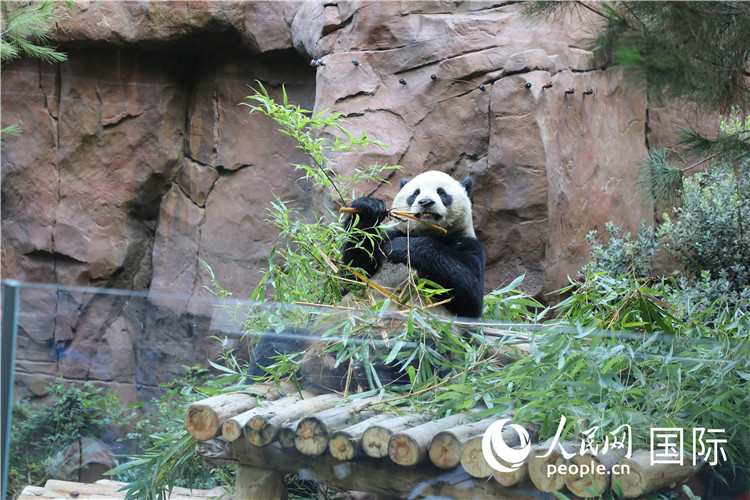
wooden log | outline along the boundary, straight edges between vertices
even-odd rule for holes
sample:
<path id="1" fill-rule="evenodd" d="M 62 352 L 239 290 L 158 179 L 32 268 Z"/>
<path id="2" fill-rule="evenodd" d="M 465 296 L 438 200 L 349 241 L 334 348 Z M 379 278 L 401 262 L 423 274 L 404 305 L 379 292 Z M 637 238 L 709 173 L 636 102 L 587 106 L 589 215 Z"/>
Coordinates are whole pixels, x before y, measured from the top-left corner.
<path id="1" fill-rule="evenodd" d="M 541 491 L 547 493 L 554 491 L 561 491 L 565 489 L 565 478 L 563 474 L 555 473 L 550 474 L 550 471 L 557 471 L 561 465 L 565 465 L 566 461 L 561 452 L 559 446 L 555 447 L 545 458 L 553 444 L 552 438 L 542 443 L 532 446 L 528 462 L 528 468 L 529 476 L 533 484 Z M 568 441 L 564 441 L 562 445 L 566 451 L 573 453 L 575 443 Z"/>
<path id="2" fill-rule="evenodd" d="M 340 396 L 336 394 L 327 394 L 312 398 L 289 402 L 282 405 L 275 404 L 263 410 L 255 412 L 245 424 L 243 432 L 246 439 L 256 446 L 264 446 L 276 440 L 282 425 L 334 407 L 340 400 Z"/>
<path id="3" fill-rule="evenodd" d="M 280 445 L 283 449 L 295 449 L 295 440 L 296 432 L 297 428 L 303 417 L 298 420 L 282 425 L 277 438 Z"/>
<path id="4" fill-rule="evenodd" d="M 575 495 L 585 497 L 590 497 L 594 494 L 599 494 L 606 490 L 609 485 L 609 474 L 606 470 L 602 470 L 598 468 L 599 463 L 596 457 L 590 454 L 577 454 L 566 462 L 567 471 L 564 475 L 565 486 Z"/>
<path id="5" fill-rule="evenodd" d="M 438 432 L 433 438 L 429 446 L 429 457 L 433 464 L 443 469 L 449 469 L 457 467 L 460 463 L 460 451 L 462 444 L 471 438 L 483 434 L 490 425 L 498 420 L 495 416 L 475 422 L 466 424 Z"/>
<path id="6" fill-rule="evenodd" d="M 472 476 L 478 478 L 487 478 L 493 475 L 494 469 L 487 462 L 484 457 L 482 449 L 483 435 L 479 435 L 468 439 L 463 443 L 459 454 L 461 466 Z M 508 426 L 502 429 L 503 441 L 510 447 L 520 445 L 520 439 L 516 430 Z M 531 440 L 535 439 L 538 431 L 538 427 L 533 425 L 519 424 L 523 426 L 527 431 Z"/>
<path id="7" fill-rule="evenodd" d="M 297 426 L 294 441 L 296 449 L 304 454 L 311 456 L 317 456 L 323 453 L 328 447 L 329 437 L 333 431 L 347 427 L 376 415 L 380 411 L 370 408 L 357 412 L 356 408 L 368 400 L 363 399 L 352 403 L 338 406 L 301 419 Z"/>
<path id="8" fill-rule="evenodd" d="M 331 455 L 342 461 L 348 461 L 360 456 L 364 453 L 362 450 L 362 438 L 366 430 L 370 427 L 378 423 L 384 422 L 395 417 L 391 412 L 380 414 L 346 428 L 334 431 L 331 435 L 329 441 L 329 450 Z"/>
<path id="9" fill-rule="evenodd" d="M 700 471 L 705 464 L 702 460 L 696 466 L 692 466 L 692 456 L 686 454 L 682 464 L 651 463 L 651 452 L 644 450 L 636 450 L 630 458 L 623 458 L 613 470 L 612 481 L 619 480 L 626 498 L 635 498 L 658 489 L 681 483 Z"/>
<path id="10" fill-rule="evenodd" d="M 388 446 L 390 439 L 393 434 L 422 424 L 429 418 L 429 414 L 410 414 L 393 418 L 381 423 L 377 423 L 365 430 L 362 439 L 362 448 L 365 454 L 373 458 L 382 458 L 388 456 Z"/>
<path id="11" fill-rule="evenodd" d="M 332 488 L 345 491 L 349 490 L 362 491 L 399 498 L 414 498 L 439 497 L 459 500 L 501 498 L 512 498 L 516 500 L 538 500 L 538 494 L 528 488 L 510 493 L 507 489 L 492 481 L 479 480 L 471 477 L 459 468 L 449 471 L 441 471 L 428 461 L 407 468 L 395 464 L 388 460 L 378 460 L 367 457 L 344 463 L 327 454 L 315 457 L 303 455 L 296 450 L 283 450 L 277 442 L 264 447 L 255 447 L 248 440 L 239 439 L 227 444 L 228 452 L 227 458 L 245 465 L 267 468 L 284 473 L 304 473 L 305 477 L 313 478 L 323 481 Z"/>
<path id="12" fill-rule="evenodd" d="M 492 467 L 488 464 L 484 458 L 482 450 L 482 443 L 483 437 L 480 435 L 471 438 L 464 442 L 459 453 L 460 459 L 460 463 L 464 470 L 473 477 L 480 478 L 487 478 L 491 476 L 493 471 Z"/>
<path id="13" fill-rule="evenodd" d="M 602 494 L 609 486 L 612 467 L 625 456 L 626 450 L 622 449 L 614 449 L 602 454 L 600 449 L 596 454 L 589 452 L 582 454 L 577 454 L 567 462 L 567 471 L 565 475 L 565 484 L 571 492 L 578 496 L 584 497 L 591 496 L 592 490 Z"/>
<path id="14" fill-rule="evenodd" d="M 207 398 L 190 404 L 185 412 L 184 425 L 186 429 L 196 440 L 201 441 L 213 438 L 220 432 L 222 425 L 225 420 L 255 407 L 260 396 L 268 400 L 274 400 L 288 393 L 296 392 L 296 387 L 290 382 L 279 387 L 272 383 L 264 383 L 251 386 L 248 390 L 254 392 L 238 392 L 219 395 Z"/>
<path id="15" fill-rule="evenodd" d="M 124 482 L 108 480 L 99 480 L 94 483 L 84 483 L 49 479 L 43 486 L 26 486 L 15 500 L 74 499 L 98 499 L 120 499 L 126 496 L 122 490 L 129 485 Z M 218 487 L 208 490 L 201 490 L 173 486 L 168 496 L 166 491 L 163 491 L 164 497 L 170 500 L 189 500 L 218 498 L 228 493 L 227 488 L 223 487 Z"/>
<path id="16" fill-rule="evenodd" d="M 468 422 L 469 418 L 466 414 L 457 414 L 451 416 L 428 422 L 418 426 L 398 432 L 392 435 L 389 441 L 388 448 L 390 458 L 393 462 L 403 466 L 409 466 L 420 462 L 426 457 L 429 445 L 435 434 L 442 431 L 458 425 L 462 425 Z"/>
<path id="17" fill-rule="evenodd" d="M 267 411 L 267 405 L 265 406 L 258 406 L 234 416 L 224 421 L 221 427 L 221 433 L 223 438 L 227 441 L 233 441 L 239 438 L 243 435 L 243 430 L 246 423 L 255 415 L 259 412 Z M 298 394 L 294 394 L 273 402 L 275 407 L 276 404 L 292 404 L 292 402 L 299 402 L 303 397 Z"/>
<path id="18" fill-rule="evenodd" d="M 279 500 L 288 498 L 285 484 L 281 473 L 272 470 L 260 469 L 243 465 L 238 465 L 235 479 L 235 483 L 234 500 L 256 500 L 260 499 L 269 500 Z"/>
<path id="19" fill-rule="evenodd" d="M 514 486 L 520 483 L 528 477 L 528 458 L 519 468 L 515 468 L 510 472 L 505 471 L 493 470 L 493 478 L 501 485 L 507 487 Z M 509 468 L 513 468 L 514 464 L 510 464 L 503 460 L 497 460 L 502 464 Z"/>
<path id="20" fill-rule="evenodd" d="M 255 395 L 244 393 L 229 393 L 208 398 L 204 400 L 192 403 L 187 408 L 184 419 L 184 425 L 187 431 L 198 441 L 205 441 L 217 435 L 224 420 L 255 407 L 259 398 Z"/>

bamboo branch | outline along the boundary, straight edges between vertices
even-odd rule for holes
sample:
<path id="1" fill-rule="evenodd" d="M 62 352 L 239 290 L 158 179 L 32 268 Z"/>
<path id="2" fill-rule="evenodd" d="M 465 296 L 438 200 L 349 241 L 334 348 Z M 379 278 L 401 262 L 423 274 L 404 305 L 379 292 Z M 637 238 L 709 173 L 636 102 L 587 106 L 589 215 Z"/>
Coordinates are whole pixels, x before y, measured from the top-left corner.
<path id="1" fill-rule="evenodd" d="M 413 220 L 421 223 L 447 234 L 448 230 L 446 229 L 426 221 L 424 221 L 417 217 L 411 214 L 405 212 L 393 210 L 388 210 L 388 216 L 394 218 L 405 218 Z M 359 214 L 361 212 L 356 209 L 351 207 L 341 207 L 339 211 L 343 213 Z"/>

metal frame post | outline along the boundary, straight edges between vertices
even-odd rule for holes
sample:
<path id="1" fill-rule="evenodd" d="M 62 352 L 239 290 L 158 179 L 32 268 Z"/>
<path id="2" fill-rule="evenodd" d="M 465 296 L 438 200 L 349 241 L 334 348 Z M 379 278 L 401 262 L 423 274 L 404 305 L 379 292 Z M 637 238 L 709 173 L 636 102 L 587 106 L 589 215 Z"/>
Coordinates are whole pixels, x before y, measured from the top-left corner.
<path id="1" fill-rule="evenodd" d="M 14 375 L 14 368 L 16 353 L 16 344 L 20 283 L 16 281 L 4 280 L 2 284 L 2 311 L 0 363 L 0 450 L 1 457 L 0 466 L 2 473 L 1 499 L 6 498 L 10 436 Z"/>

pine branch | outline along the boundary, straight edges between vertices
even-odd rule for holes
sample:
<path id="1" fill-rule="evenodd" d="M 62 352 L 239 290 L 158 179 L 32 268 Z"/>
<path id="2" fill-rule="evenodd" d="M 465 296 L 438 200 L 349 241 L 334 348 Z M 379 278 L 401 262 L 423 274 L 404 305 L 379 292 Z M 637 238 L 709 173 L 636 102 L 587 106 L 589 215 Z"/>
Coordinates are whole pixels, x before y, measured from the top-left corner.
<path id="1" fill-rule="evenodd" d="M 20 6 L 9 12 L 5 10 L 0 35 L 0 60 L 9 61 L 24 55 L 33 58 L 37 58 L 49 63 L 58 63 L 67 60 L 66 54 L 46 45 L 49 40 L 48 33 L 54 29 L 55 23 L 59 16 L 56 11 L 60 3 L 48 0 Z M 69 6 L 71 2 L 65 2 Z"/>

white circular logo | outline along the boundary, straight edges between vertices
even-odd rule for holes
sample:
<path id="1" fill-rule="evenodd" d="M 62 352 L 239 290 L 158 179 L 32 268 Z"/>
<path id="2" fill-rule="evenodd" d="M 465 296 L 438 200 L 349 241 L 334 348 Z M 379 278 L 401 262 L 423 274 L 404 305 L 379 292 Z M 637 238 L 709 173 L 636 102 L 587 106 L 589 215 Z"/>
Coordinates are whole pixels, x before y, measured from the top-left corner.
<path id="1" fill-rule="evenodd" d="M 525 459 L 529 456 L 531 448 L 530 438 L 526 429 L 519 425 L 510 423 L 510 427 L 514 429 L 518 435 L 520 442 L 520 448 L 511 448 L 505 442 L 502 435 L 503 426 L 512 419 L 504 419 L 491 424 L 484 433 L 482 443 L 482 453 L 487 463 L 494 469 L 500 472 L 513 472 L 521 467 Z M 509 468 L 499 462 L 495 456 L 512 466 Z"/>

